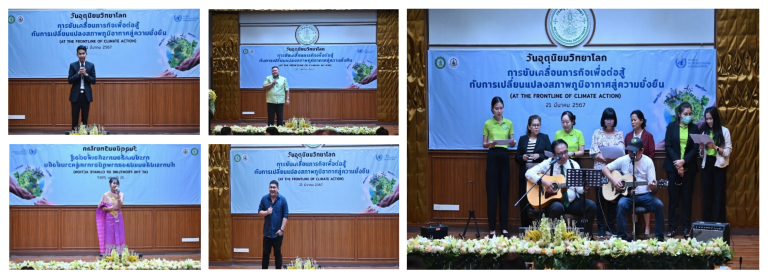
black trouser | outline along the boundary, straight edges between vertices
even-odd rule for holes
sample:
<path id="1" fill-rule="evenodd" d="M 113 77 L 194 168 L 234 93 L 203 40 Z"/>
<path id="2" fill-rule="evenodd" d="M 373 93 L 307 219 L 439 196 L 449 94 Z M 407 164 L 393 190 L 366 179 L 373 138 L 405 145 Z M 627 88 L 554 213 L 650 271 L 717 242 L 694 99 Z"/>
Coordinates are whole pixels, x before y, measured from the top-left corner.
<path id="1" fill-rule="evenodd" d="M 498 202 L 500 201 L 500 220 L 501 230 L 507 230 L 509 197 L 510 171 L 510 158 L 507 148 L 492 148 L 488 150 L 486 170 L 486 187 L 489 231 L 496 231 L 496 215 Z M 496 232 L 500 234 L 502 232 Z"/>
<path id="2" fill-rule="evenodd" d="M 86 94 L 80 93 L 76 102 L 71 102 L 72 114 L 72 127 L 73 131 L 77 126 L 79 126 L 81 122 L 86 125 L 88 124 L 88 119 L 90 103 L 87 99 Z M 81 113 L 82 110 L 82 121 L 79 122 L 78 119 Z"/>
<path id="3" fill-rule="evenodd" d="M 693 175 L 687 171 L 683 177 L 679 177 L 677 171 L 667 171 L 670 180 L 669 191 L 669 206 L 668 210 L 669 226 L 669 231 L 676 230 L 679 220 L 682 219 L 682 225 L 684 230 L 690 230 L 691 226 L 692 195 L 693 193 Z M 676 215 L 678 207 L 680 207 L 681 216 L 679 219 Z"/>
<path id="4" fill-rule="evenodd" d="M 726 196 L 726 168 L 721 168 L 715 167 L 716 157 L 714 156 L 707 156 L 706 158 L 705 167 L 702 173 L 702 195 L 703 217 L 703 221 L 716 222 L 726 222 L 725 210 Z"/>
<path id="5" fill-rule="evenodd" d="M 275 260 L 275 269 L 282 269 L 282 257 L 281 248 L 283 240 L 283 236 L 279 236 L 274 238 L 263 237 L 263 246 L 262 265 L 262 269 L 268 269 L 269 265 L 270 255 L 271 250 L 274 248 Z"/>
<path id="6" fill-rule="evenodd" d="M 277 117 L 277 126 L 279 126 L 283 125 L 283 110 L 284 104 L 267 103 L 268 117 L 268 126 L 273 126 L 275 123 L 275 113 Z"/>
<path id="7" fill-rule="evenodd" d="M 586 234 L 591 236 L 592 232 L 593 222 L 595 218 L 597 207 L 594 201 L 580 197 L 577 197 L 570 203 L 568 208 L 565 208 L 562 202 L 558 201 L 552 202 L 547 208 L 549 214 L 548 218 L 553 218 L 558 219 L 565 213 L 582 216 L 582 219 L 586 219 L 588 223 L 584 224 L 579 220 L 577 220 L 577 226 L 583 226 Z M 557 225 L 555 224 L 551 226 Z"/>
<path id="8" fill-rule="evenodd" d="M 597 194 L 599 201 L 597 205 L 601 210 L 597 214 L 597 222 L 599 230 L 607 230 L 612 234 L 616 234 L 616 220 L 617 203 L 610 201 L 606 200 L 600 190 L 595 194 Z M 607 225 L 608 228 L 606 228 L 606 223 Z"/>

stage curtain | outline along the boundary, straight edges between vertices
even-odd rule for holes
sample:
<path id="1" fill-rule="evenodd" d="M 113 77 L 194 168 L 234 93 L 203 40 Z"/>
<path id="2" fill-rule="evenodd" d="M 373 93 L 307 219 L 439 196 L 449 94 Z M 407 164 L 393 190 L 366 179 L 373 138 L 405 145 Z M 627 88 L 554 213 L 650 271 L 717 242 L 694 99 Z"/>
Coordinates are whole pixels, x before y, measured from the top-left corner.
<path id="1" fill-rule="evenodd" d="M 214 117 L 215 120 L 239 120 L 240 116 L 239 43 L 239 12 L 227 12 L 213 11 L 210 17 L 211 65 L 210 69 L 211 75 L 210 85 L 217 95 L 217 99 L 215 104 L 216 110 Z"/>
<path id="2" fill-rule="evenodd" d="M 722 119 L 722 124 L 731 130 L 733 149 L 727 173 L 726 218 L 732 227 L 759 227 L 759 159 L 759 134 L 759 9 L 741 10 L 716 10 L 717 86 L 717 106 Z"/>
<path id="3" fill-rule="evenodd" d="M 427 173 L 427 143 L 426 84 L 427 80 L 426 71 L 426 56 L 427 52 L 426 31 L 426 10 L 418 10 L 408 9 L 407 14 L 407 97 L 407 111 L 408 115 L 407 126 L 408 131 L 407 142 L 407 167 L 408 198 L 407 207 L 407 223 L 428 223 L 430 209 L 428 204 Z"/>
<path id="4" fill-rule="evenodd" d="M 398 122 L 399 86 L 399 69 L 398 65 L 399 61 L 399 29 L 398 10 L 382 10 L 377 12 L 377 32 L 376 36 L 378 68 L 377 89 L 377 122 Z"/>
<path id="5" fill-rule="evenodd" d="M 230 224 L 230 166 L 229 159 L 230 145 L 223 144 L 219 145 L 209 145 L 209 200 L 209 261 L 230 261 L 232 258 L 231 254 L 232 250 L 230 241 L 231 237 Z"/>

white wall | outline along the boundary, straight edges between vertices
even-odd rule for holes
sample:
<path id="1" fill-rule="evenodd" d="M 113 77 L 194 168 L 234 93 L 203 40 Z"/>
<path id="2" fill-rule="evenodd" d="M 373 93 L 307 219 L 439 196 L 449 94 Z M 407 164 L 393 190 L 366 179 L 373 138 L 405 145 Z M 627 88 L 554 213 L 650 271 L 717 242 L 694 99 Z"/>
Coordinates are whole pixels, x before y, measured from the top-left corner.
<path id="1" fill-rule="evenodd" d="M 545 28 L 547 9 L 535 10 L 429 10 L 429 45 L 489 45 L 550 44 Z M 595 33 L 590 44 L 663 44 L 686 43 L 714 43 L 714 10 L 605 10 L 595 9 Z M 529 46 L 509 47 L 489 47 L 492 48 L 514 48 L 559 50 L 585 48 L 590 50 L 640 48 L 713 48 L 713 46 L 660 46 L 640 47 L 636 46 L 622 47 L 583 47 L 584 43 L 575 47 L 533 47 Z M 439 47 L 442 49 L 451 47 Z"/>
<path id="2" fill-rule="evenodd" d="M 306 11 L 284 12 L 240 12 L 241 38 L 241 44 L 297 44 L 295 37 L 295 31 L 298 26 L 305 24 L 316 25 L 320 35 L 316 44 L 375 44 L 376 40 L 377 11 Z"/>

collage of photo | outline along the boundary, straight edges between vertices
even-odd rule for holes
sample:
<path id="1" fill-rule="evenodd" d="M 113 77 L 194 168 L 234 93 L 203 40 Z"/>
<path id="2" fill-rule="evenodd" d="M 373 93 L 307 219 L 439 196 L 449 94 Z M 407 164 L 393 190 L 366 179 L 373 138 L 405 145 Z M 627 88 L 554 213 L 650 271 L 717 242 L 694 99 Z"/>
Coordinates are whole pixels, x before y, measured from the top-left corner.
<path id="1" fill-rule="evenodd" d="M 222 270 L 285 269 L 383 270 L 383 276 L 416 273 L 410 270 L 751 270 L 759 273 L 760 252 L 759 215 L 759 9 L 488 9 L 411 9 L 395 2 L 390 9 L 38 8 L 8 8 L 6 149 L 9 186 L 6 252 L 11 277 L 20 275 L 14 270 L 200 270 L 196 276 L 214 276 Z M 440 273 L 454 279 L 466 275 Z"/>

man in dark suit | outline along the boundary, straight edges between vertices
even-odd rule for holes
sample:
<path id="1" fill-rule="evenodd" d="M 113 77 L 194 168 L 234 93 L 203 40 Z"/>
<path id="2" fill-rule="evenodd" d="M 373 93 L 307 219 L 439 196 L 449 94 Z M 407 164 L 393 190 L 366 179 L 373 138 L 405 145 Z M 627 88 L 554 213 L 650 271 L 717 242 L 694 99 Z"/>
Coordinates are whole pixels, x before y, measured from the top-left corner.
<path id="1" fill-rule="evenodd" d="M 72 86 L 70 92 L 70 99 L 72 110 L 72 129 L 74 130 L 80 123 L 78 121 L 78 117 L 82 110 L 82 123 L 87 124 L 90 104 L 93 100 L 92 93 L 92 89 L 91 85 L 96 82 L 96 78 L 95 67 L 93 63 L 85 61 L 87 54 L 87 47 L 83 45 L 77 46 L 77 55 L 79 60 L 70 64 L 68 76 L 68 81 Z"/>

